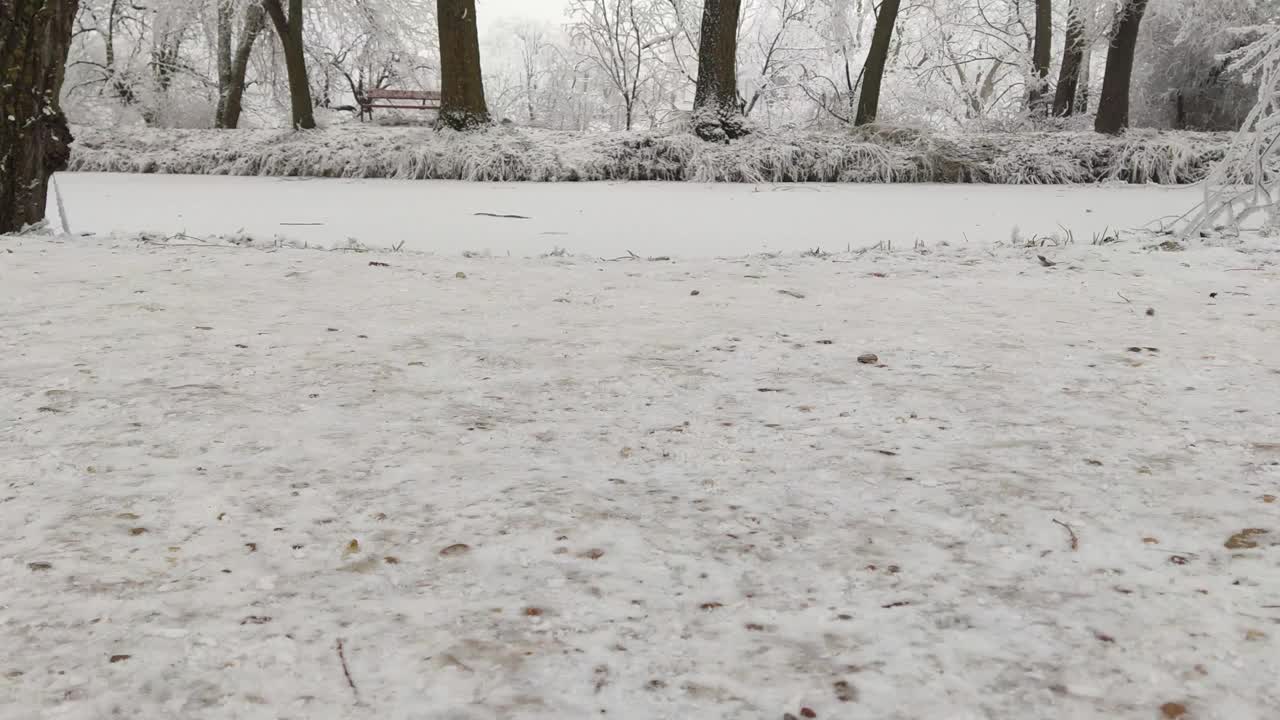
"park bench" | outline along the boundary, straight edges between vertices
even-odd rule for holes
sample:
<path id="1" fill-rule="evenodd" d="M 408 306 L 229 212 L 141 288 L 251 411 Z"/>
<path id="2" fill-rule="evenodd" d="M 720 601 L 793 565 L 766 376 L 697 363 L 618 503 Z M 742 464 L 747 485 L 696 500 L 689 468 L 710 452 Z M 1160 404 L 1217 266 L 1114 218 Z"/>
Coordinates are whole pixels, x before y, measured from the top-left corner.
<path id="1" fill-rule="evenodd" d="M 367 115 L 371 120 L 374 109 L 439 110 L 441 102 L 441 93 L 437 91 L 429 91 L 382 89 L 372 89 L 361 92 L 357 97 L 360 107 L 360 120 L 364 120 Z"/>

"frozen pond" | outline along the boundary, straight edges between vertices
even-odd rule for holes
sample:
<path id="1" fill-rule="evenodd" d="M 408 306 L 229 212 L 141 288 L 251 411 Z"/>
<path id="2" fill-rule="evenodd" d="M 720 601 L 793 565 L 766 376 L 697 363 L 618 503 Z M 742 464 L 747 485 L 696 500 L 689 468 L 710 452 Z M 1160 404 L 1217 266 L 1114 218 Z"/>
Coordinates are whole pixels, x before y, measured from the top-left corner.
<path id="1" fill-rule="evenodd" d="M 257 237 L 281 236 L 327 246 L 354 238 L 368 245 L 449 254 L 471 251 L 518 255 L 542 254 L 561 248 L 573 253 L 615 256 L 631 251 L 643 255 L 718 256 L 767 251 L 840 250 L 865 247 L 885 241 L 901 244 L 1008 240 L 1016 227 L 1023 236 L 1073 233 L 1080 243 L 1109 228 L 1131 228 L 1180 215 L 1198 201 L 1200 189 L 1146 186 L 835 185 L 819 184 L 764 185 L 665 183 L 520 184 L 419 181 L 65 173 L 58 176 L 73 231 L 223 234 L 242 230 Z"/>

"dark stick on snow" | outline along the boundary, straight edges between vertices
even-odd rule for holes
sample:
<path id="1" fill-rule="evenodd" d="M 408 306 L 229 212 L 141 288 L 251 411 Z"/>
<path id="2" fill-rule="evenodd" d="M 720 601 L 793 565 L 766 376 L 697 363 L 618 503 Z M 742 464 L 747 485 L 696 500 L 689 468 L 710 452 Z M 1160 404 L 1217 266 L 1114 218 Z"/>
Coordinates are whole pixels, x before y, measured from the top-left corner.
<path id="1" fill-rule="evenodd" d="M 473 215 L 488 217 L 514 219 L 531 219 L 530 217 L 521 215 L 511 214 L 498 214 L 486 212 L 478 212 Z"/>
<path id="2" fill-rule="evenodd" d="M 325 223 L 318 222 L 282 222 L 278 225 L 285 226 L 321 226 Z"/>
<path id="3" fill-rule="evenodd" d="M 1066 529 L 1070 537 L 1070 546 L 1072 551 L 1077 551 L 1079 546 L 1078 537 L 1070 525 L 1056 519 L 1052 519 L 1054 523 L 1059 525 Z"/>
<path id="4" fill-rule="evenodd" d="M 337 653 L 340 659 L 345 678 L 354 695 L 357 702 L 360 702 L 359 692 L 352 678 L 344 651 L 344 645 L 343 640 L 339 638 L 336 644 Z"/>

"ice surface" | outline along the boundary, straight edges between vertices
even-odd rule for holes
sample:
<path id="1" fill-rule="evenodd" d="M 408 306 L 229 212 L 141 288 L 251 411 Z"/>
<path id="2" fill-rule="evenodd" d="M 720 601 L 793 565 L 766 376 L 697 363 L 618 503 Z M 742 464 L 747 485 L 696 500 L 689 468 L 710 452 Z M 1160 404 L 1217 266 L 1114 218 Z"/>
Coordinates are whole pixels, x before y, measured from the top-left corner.
<path id="1" fill-rule="evenodd" d="M 243 230 L 258 237 L 281 236 L 328 247 L 354 238 L 367 245 L 452 254 L 489 251 L 496 254 L 536 255 L 562 248 L 573 253 L 613 257 L 632 251 L 643 255 L 670 254 L 684 257 L 737 256 L 753 252 L 857 249 L 884 243 L 910 247 L 915 241 L 983 244 L 1010 240 L 1016 227 L 1023 238 L 1073 234 L 1077 243 L 1090 243 L 1095 235 L 1178 217 L 1200 201 L 1199 189 L 1146 186 L 830 185 L 821 184 L 749 185 L 674 183 L 592 183 L 558 184 L 471 183 L 455 181 L 344 180 L 66 173 L 57 176 L 73 231 L 225 234 Z M 519 215 L 529 219 L 491 216 Z"/>

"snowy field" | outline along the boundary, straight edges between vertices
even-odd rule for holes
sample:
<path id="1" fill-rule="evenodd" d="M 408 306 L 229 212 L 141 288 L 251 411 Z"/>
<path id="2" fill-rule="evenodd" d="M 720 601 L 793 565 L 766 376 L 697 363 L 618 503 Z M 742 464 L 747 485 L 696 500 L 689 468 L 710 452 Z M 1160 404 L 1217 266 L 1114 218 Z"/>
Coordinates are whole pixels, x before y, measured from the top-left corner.
<path id="1" fill-rule="evenodd" d="M 358 180 L 66 173 L 58 175 L 72 231 L 228 234 L 243 231 L 259 239 L 282 238 L 328 247 L 353 239 L 372 247 L 393 247 L 452 255 L 473 252 L 527 256 L 563 251 L 614 258 L 628 253 L 688 257 L 737 256 L 755 252 L 845 251 L 886 243 L 909 248 L 918 240 L 928 245 L 1009 242 L 1016 232 L 1022 238 L 1074 235 L 1075 242 L 1087 244 L 1098 236 L 1181 215 L 1198 201 L 1200 188 L 1145 186 L 833 185 L 817 184 L 766 185 L 667 183 L 514 184 L 449 181 Z"/>
<path id="2" fill-rule="evenodd" d="M 1280 255 L 1226 248 L 1150 253 L 1135 243 L 1026 250 L 957 240 L 967 218 L 919 254 L 908 247 L 833 256 L 606 262 L 582 257 L 486 258 L 184 245 L 169 247 L 105 238 L 0 237 L 0 647 L 0 718 L 575 718 L 670 719 L 1275 718 L 1280 697 Z M 822 197 L 848 214 L 836 239 L 797 226 L 768 247 L 868 245 L 882 238 L 859 223 L 931 225 L 932 204 L 885 222 L 863 214 L 859 190 L 713 195 L 753 219 L 757 203 Z M 404 209 L 409 186 L 381 185 L 395 207 L 332 206 L 339 183 L 256 184 L 296 204 L 268 212 L 242 194 L 200 218 L 319 221 Z M 573 232 L 569 210 L 521 186 L 504 201 L 462 202 L 410 247 L 440 251 L 481 245 L 462 223 L 474 211 L 528 213 Z M 135 211 L 138 226 L 177 216 L 176 185 L 157 184 L 149 204 L 130 192 L 83 203 L 93 177 L 65 180 L 73 221 L 83 230 Z M 628 206 L 616 238 L 526 241 L 601 254 L 635 242 L 641 209 Z M 658 186 L 644 212 L 660 229 L 678 225 L 675 193 Z M 1024 210 L 1014 203 L 986 221 L 1002 237 Z M 732 246 L 708 223 L 696 235 L 712 253 Z M 734 239 L 738 257 L 760 246 L 763 234 Z M 424 206 L 443 208 L 433 185 L 420 184 Z M 964 204 L 940 191 L 929 202 Z"/>

